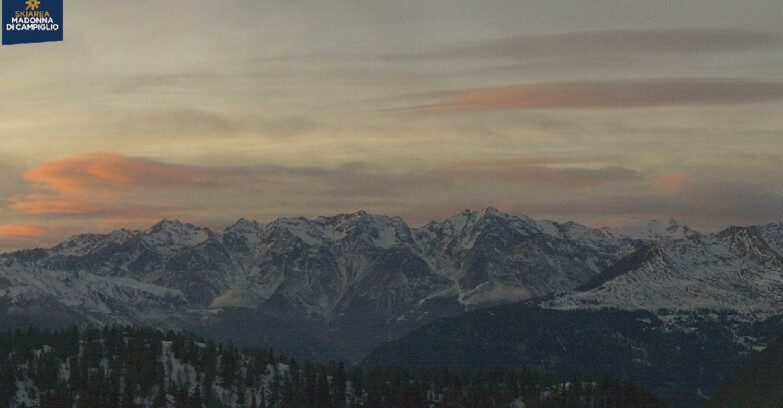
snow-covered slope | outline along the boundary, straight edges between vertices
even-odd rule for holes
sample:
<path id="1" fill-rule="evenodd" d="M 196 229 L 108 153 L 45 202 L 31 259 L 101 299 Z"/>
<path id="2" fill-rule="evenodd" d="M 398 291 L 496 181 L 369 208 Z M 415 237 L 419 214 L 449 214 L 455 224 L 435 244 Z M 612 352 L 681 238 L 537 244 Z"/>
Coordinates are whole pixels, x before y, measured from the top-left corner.
<path id="1" fill-rule="evenodd" d="M 632 252 L 640 243 L 626 237 L 612 235 L 574 223 L 559 224 L 551 221 L 536 221 L 524 216 L 513 216 L 502 213 L 492 207 L 476 212 L 466 211 L 441 223 L 431 223 L 416 231 L 417 240 L 425 253 L 439 270 L 456 281 L 459 289 L 459 299 L 463 304 L 478 305 L 494 302 L 504 303 L 545 295 L 554 291 L 571 289 L 595 276 L 623 255 Z"/>
<path id="2" fill-rule="evenodd" d="M 732 227 L 715 234 L 703 235 L 691 232 L 675 238 L 660 239 L 622 260 L 611 271 L 607 271 L 585 287 L 584 291 L 559 294 L 544 303 L 545 307 L 562 309 L 614 307 L 627 310 L 694 310 L 702 309 L 721 310 L 726 309 L 762 317 L 783 312 L 783 223 L 762 226 Z"/>
<path id="3" fill-rule="evenodd" d="M 620 235 L 630 237 L 637 239 L 650 240 L 673 239 L 684 238 L 693 235 L 698 235 L 699 233 L 688 226 L 683 224 L 679 221 L 671 218 L 665 221 L 654 219 L 649 220 L 643 219 L 626 222 L 621 228 L 602 228 L 602 231 L 615 235 Z"/>

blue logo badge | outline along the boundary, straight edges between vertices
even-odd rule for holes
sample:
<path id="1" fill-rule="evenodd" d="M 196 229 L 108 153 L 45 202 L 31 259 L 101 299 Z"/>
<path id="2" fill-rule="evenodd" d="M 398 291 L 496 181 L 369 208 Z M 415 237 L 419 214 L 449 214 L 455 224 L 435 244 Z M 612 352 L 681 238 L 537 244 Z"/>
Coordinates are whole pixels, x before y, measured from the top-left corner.
<path id="1" fill-rule="evenodd" d="M 2 45 L 63 41 L 63 0 L 2 0 Z"/>

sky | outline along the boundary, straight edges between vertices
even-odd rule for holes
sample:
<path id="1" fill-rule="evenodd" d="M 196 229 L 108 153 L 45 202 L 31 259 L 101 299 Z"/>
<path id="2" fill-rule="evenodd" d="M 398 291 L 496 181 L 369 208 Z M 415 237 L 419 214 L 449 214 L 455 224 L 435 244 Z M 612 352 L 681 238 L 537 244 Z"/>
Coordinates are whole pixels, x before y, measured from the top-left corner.
<path id="1" fill-rule="evenodd" d="M 2 46 L 0 54 L 0 251 L 54 244 L 74 234 L 149 227 L 162 218 L 174 218 L 220 230 L 240 218 L 269 222 L 279 217 L 331 215 L 359 211 L 400 216 L 413 226 L 446 218 L 466 208 L 496 207 L 505 213 L 618 228 L 641 220 L 675 218 L 701 231 L 783 220 L 783 2 L 776 0 L 598 0 L 594 1 L 354 0 L 96 1 L 66 1 L 63 43 Z"/>

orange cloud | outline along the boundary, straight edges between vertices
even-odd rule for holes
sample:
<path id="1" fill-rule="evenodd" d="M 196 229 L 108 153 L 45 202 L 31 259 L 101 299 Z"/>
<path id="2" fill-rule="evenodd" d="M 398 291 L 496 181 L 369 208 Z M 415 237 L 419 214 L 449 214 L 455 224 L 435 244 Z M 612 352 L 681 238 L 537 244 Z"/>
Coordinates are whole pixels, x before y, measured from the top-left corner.
<path id="1" fill-rule="evenodd" d="M 64 194 L 84 194 L 90 191 L 134 187 L 173 187 L 197 183 L 204 180 L 210 176 L 207 171 L 188 167 L 166 164 L 144 159 L 132 158 L 116 154 L 102 153 L 90 153 L 78 155 L 73 157 L 41 164 L 25 174 L 25 178 L 40 187 Z"/>
<path id="2" fill-rule="evenodd" d="M 783 84 L 711 79 L 662 79 L 657 80 L 596 81 L 592 82 L 550 82 L 457 91 L 444 93 L 441 100 L 431 104 L 414 107 L 409 109 L 501 110 L 506 109 L 614 109 L 757 102 L 783 99 Z"/>
<path id="3" fill-rule="evenodd" d="M 656 193 L 666 196 L 677 196 L 683 194 L 691 184 L 689 177 L 685 173 L 677 172 L 670 173 L 666 173 L 662 174 L 653 180 L 652 183 L 653 188 Z"/>
<path id="4" fill-rule="evenodd" d="M 23 224 L 7 224 L 0 226 L 0 237 L 3 238 L 36 237 L 40 237 L 47 233 L 45 229 L 33 225 Z"/>
<path id="5" fill-rule="evenodd" d="M 103 211 L 99 205 L 73 198 L 35 194 L 31 194 L 20 198 L 12 199 L 13 203 L 9 206 L 13 209 L 22 211 L 29 214 L 39 214 L 81 215 L 97 213 Z"/>
<path id="6" fill-rule="evenodd" d="M 132 216 L 149 217 L 153 214 L 157 214 L 168 209 L 152 208 L 148 206 L 114 203 L 107 197 L 90 201 L 76 197 L 52 195 L 31 194 L 20 198 L 12 199 L 11 208 L 28 214 L 43 215 L 84 216 L 88 215 L 103 216 Z"/>
<path id="7" fill-rule="evenodd" d="M 136 217 L 113 217 L 99 220 L 98 228 L 102 230 L 108 230 L 136 228 L 145 228 L 161 220 L 164 217 L 156 216 L 148 216 L 140 215 Z"/>

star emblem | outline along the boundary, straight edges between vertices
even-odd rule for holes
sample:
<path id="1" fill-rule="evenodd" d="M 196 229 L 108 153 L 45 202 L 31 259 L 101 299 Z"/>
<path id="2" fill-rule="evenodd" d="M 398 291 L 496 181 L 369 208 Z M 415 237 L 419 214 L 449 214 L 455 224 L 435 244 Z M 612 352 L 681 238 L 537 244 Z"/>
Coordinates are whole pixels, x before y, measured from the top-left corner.
<path id="1" fill-rule="evenodd" d="M 33 10 L 33 11 L 39 8 L 40 6 L 40 0 L 26 0 L 26 3 L 25 3 L 27 6 L 25 10 Z"/>

